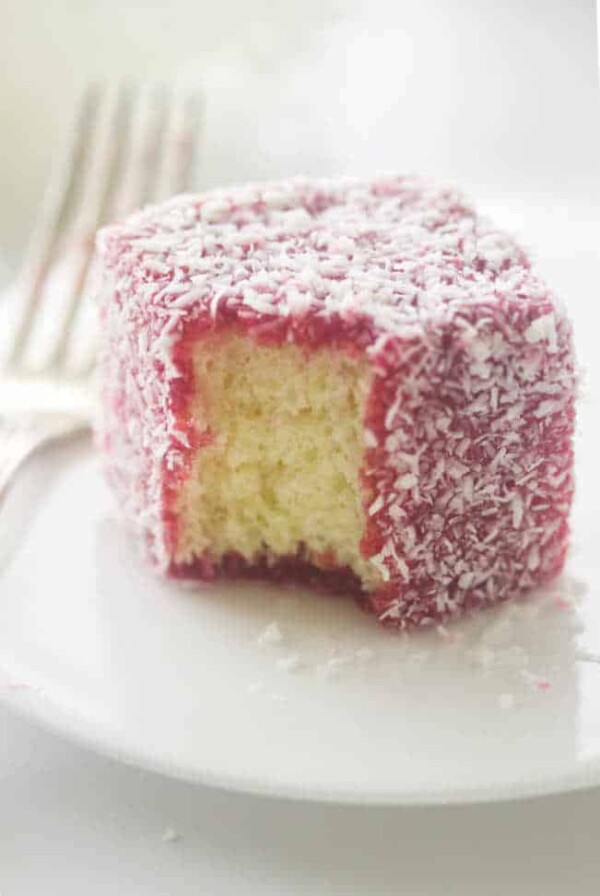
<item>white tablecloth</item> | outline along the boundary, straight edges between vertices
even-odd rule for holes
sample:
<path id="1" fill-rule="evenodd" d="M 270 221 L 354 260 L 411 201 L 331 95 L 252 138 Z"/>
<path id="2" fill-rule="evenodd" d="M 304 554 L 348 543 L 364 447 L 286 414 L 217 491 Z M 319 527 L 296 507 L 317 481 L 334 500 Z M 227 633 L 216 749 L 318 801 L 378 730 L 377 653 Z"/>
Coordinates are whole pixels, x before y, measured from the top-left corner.
<path id="1" fill-rule="evenodd" d="M 349 808 L 247 797 L 190 786 L 119 765 L 66 744 L 0 711 L 0 893 L 4 896 L 104 896 L 108 893 L 151 896 L 241 896 L 355 896 L 422 896 L 596 896 L 600 885 L 600 861 L 597 830 L 600 813 L 600 790 L 525 802 L 443 809 L 389 809 Z"/>

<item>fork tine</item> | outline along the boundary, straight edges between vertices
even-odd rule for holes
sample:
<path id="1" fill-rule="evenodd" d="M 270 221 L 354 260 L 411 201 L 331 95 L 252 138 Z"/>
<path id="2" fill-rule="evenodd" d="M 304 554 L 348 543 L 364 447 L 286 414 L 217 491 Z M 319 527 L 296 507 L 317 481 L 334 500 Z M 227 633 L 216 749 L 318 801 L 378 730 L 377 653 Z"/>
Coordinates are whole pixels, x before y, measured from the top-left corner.
<path id="1" fill-rule="evenodd" d="M 186 107 L 186 114 L 187 128 L 184 135 L 185 148 L 182 168 L 181 191 L 189 191 L 194 189 L 198 172 L 199 152 L 203 110 L 204 108 L 202 95 L 196 90 L 188 92 Z"/>
<path id="2" fill-rule="evenodd" d="M 149 162 L 157 141 L 161 110 L 157 103 L 156 90 L 146 85 L 132 85 L 129 120 L 123 130 L 123 142 L 115 174 L 114 187 L 108 196 L 102 223 L 119 219 L 143 204 L 148 195 L 149 181 Z M 77 338 L 73 342 L 70 360 L 74 372 L 84 378 L 89 377 L 95 365 L 97 344 L 92 323 L 95 319 L 95 309 L 90 306 L 92 302 L 82 300 L 77 310 Z M 87 274 L 90 281 L 93 275 L 93 270 Z"/>
<path id="3" fill-rule="evenodd" d="M 155 186 L 161 161 L 162 144 L 168 121 L 168 99 L 165 85 L 156 85 L 152 88 L 149 98 L 149 117 L 146 128 L 141 138 L 140 165 L 139 195 L 138 204 L 145 204 L 155 200 Z"/>
<path id="4" fill-rule="evenodd" d="M 44 366 L 57 372 L 87 374 L 93 366 L 94 340 L 80 347 L 74 335 L 91 317 L 86 306 L 94 263 L 93 239 L 97 228 L 108 220 L 122 215 L 147 202 L 191 187 L 201 119 L 201 104 L 198 92 L 149 88 L 124 83 L 102 89 L 97 84 L 86 91 L 77 121 L 74 137 L 62 163 L 61 176 L 54 179 L 40 218 L 39 235 L 34 240 L 36 264 L 27 266 L 29 287 L 9 359 L 11 367 L 24 371 L 37 344 L 43 348 Z M 38 314 L 42 301 L 47 297 L 46 315 Z"/>
<path id="5" fill-rule="evenodd" d="M 124 129 L 122 150 L 119 156 L 113 189 L 108 198 L 104 217 L 105 221 L 117 220 L 144 204 L 149 198 L 158 158 L 159 138 L 165 127 L 166 113 L 166 98 L 164 89 L 159 90 L 154 86 L 141 84 L 132 88 L 129 121 Z M 70 360 L 74 371 L 81 377 L 89 377 L 95 365 L 97 343 L 93 326 L 85 326 L 95 318 L 95 310 L 89 301 L 81 301 L 78 310 L 78 338 L 74 340 Z M 90 280 L 94 274 L 89 273 Z"/>
<path id="6" fill-rule="evenodd" d="M 118 219 L 144 204 L 150 196 L 151 181 L 157 162 L 160 135 L 164 129 L 166 109 L 164 90 L 142 85 L 137 92 L 137 100 L 132 109 L 128 140 L 120 160 L 117 182 L 107 217 L 111 220 Z"/>
<path id="7" fill-rule="evenodd" d="M 115 185 L 106 212 L 107 220 L 115 220 L 141 206 L 161 191 L 168 194 L 189 189 L 192 184 L 199 133 L 202 107 L 199 91 L 178 91 L 173 100 L 164 86 L 155 87 L 141 85 L 134 93 L 135 100 L 130 109 L 130 120 L 119 162 Z M 96 343 L 87 333 L 74 347 L 76 368 L 80 375 L 88 377 L 94 367 Z M 81 302 L 79 309 L 80 316 L 90 316 L 86 302 Z M 156 184 L 162 177 L 162 184 L 157 191 Z"/>
<path id="8" fill-rule="evenodd" d="M 70 339 L 78 309 L 84 295 L 93 257 L 95 232 L 102 222 L 114 188 L 117 164 L 125 136 L 132 91 L 126 83 L 106 89 L 102 95 L 83 178 L 82 186 L 78 196 L 78 212 L 74 217 L 72 226 L 73 242 L 79 241 L 80 245 L 67 302 L 67 307 L 50 361 L 55 367 L 61 367 L 68 354 Z"/>
<path id="9" fill-rule="evenodd" d="M 169 92 L 167 121 L 161 142 L 154 193 L 154 200 L 160 200 L 182 191 L 189 189 L 192 178 L 200 123 L 200 103 L 198 95 L 190 91 L 177 88 Z"/>
<path id="10" fill-rule="evenodd" d="M 22 361 L 31 331 L 33 321 L 43 294 L 43 287 L 53 262 L 56 250 L 74 194 L 80 163 L 85 151 L 88 126 L 95 116 L 98 99 L 98 88 L 92 85 L 84 91 L 73 126 L 58 156 L 46 191 L 18 280 L 18 292 L 22 299 L 22 310 L 16 326 L 7 360 L 7 367 L 17 367 Z"/>

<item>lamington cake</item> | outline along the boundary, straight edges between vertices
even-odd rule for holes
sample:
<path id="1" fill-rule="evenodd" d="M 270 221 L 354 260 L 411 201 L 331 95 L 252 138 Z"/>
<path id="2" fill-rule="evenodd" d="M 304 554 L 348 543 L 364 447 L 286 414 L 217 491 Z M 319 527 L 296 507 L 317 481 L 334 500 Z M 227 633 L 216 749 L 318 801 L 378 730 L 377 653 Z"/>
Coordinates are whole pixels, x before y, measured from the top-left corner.
<path id="1" fill-rule="evenodd" d="M 198 579 L 253 577 L 306 583 L 355 595 L 385 623 L 402 628 L 430 624 L 528 591 L 555 576 L 564 564 L 573 491 L 574 363 L 571 328 L 561 304 L 533 270 L 523 249 L 481 216 L 455 190 L 404 176 L 366 180 L 295 180 L 235 187 L 180 197 L 144 210 L 99 234 L 102 413 L 98 436 L 122 511 L 154 566 L 168 576 Z"/>

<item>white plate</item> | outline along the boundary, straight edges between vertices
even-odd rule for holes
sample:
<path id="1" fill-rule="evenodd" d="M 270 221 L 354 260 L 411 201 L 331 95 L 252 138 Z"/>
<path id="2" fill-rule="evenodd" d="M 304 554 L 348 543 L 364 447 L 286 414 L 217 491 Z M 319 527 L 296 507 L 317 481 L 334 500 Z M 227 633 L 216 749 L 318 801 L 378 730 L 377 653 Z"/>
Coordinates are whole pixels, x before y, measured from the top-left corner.
<path id="1" fill-rule="evenodd" d="M 582 652 L 600 649 L 600 604 L 584 594 L 583 580 L 598 582 L 598 525 L 579 528 L 576 582 L 569 575 L 538 599 L 489 612 L 440 632 L 402 638 L 383 629 L 350 601 L 264 586 L 207 585 L 194 592 L 155 580 L 139 562 L 113 515 L 113 503 L 88 446 L 81 443 L 39 458 L 22 478 L 2 516 L 1 542 L 8 554 L 0 580 L 0 697 L 23 713 L 98 750 L 169 775 L 246 791 L 315 799 L 380 803 L 447 803 L 519 796 L 600 784 L 600 665 Z M 281 630 L 281 642 L 260 644 L 260 635 L 275 621 Z"/>
<path id="2" fill-rule="evenodd" d="M 596 389 L 596 409 L 587 406 L 586 433 L 579 450 L 580 486 L 571 574 L 589 584 L 589 594 L 575 611 L 557 605 L 558 586 L 542 601 L 499 611 L 452 628 L 460 637 L 450 642 L 436 634 L 401 639 L 383 630 L 350 603 L 260 587 L 211 586 L 194 595 L 154 581 L 137 561 L 113 518 L 113 505 L 85 446 L 46 456 L 27 470 L 0 516 L 0 549 L 9 555 L 0 572 L 0 699 L 49 726 L 104 752 L 181 777 L 257 792 L 351 801 L 430 803 L 511 797 L 600 783 L 600 665 L 577 656 L 600 651 L 600 603 L 592 589 L 600 586 L 599 484 L 596 457 L 600 424 L 597 202 L 593 178 L 597 173 L 596 86 L 590 61 L 571 5 L 554 3 L 565 41 L 576 40 L 577 54 L 547 37 L 533 49 L 529 35 L 539 16 L 533 5 L 521 4 L 517 29 L 510 4 L 498 4 L 497 33 L 509 35 L 516 49 L 504 70 L 502 42 L 487 46 L 477 40 L 469 12 L 458 4 L 414 3 L 416 20 L 408 22 L 401 3 L 388 21 L 371 3 L 338 17 L 329 3 L 299 5 L 296 18 L 231 29 L 231 3 L 208 19 L 197 3 L 187 16 L 169 17 L 167 42 L 163 11 L 146 9 L 143 41 L 130 39 L 138 27 L 136 4 L 125 5 L 116 31 L 112 4 L 52 11 L 55 28 L 71 38 L 68 55 L 46 38 L 47 16 L 31 14 L 32 4 L 18 4 L 0 42 L 12 76 L 0 82 L 0 98 L 12 125 L 3 134 L 4 193 L 0 210 L 0 237 L 16 254 L 43 185 L 47 155 L 63 111 L 85 79 L 105 76 L 107 48 L 113 71 L 161 76 L 169 71 L 204 82 L 210 97 L 203 167 L 204 183 L 295 173 L 355 173 L 400 168 L 457 177 L 496 218 L 535 245 L 548 280 L 567 298 L 579 323 L 578 343 Z M 256 639 L 274 619 L 282 626 L 283 643 L 260 648 Z M 297 655 L 305 667 L 286 672 L 276 662 Z M 547 88 L 545 99 L 529 75 L 533 64 Z M 374 659 L 359 659 L 356 650 L 373 649 Z M 21 18 L 29 40 L 18 40 Z M 561 589 L 572 600 L 573 583 Z"/>
<path id="3" fill-rule="evenodd" d="M 600 465 L 597 461 L 600 427 L 600 354 L 596 346 L 600 312 L 595 297 L 599 275 L 596 211 L 538 207 L 531 201 L 508 205 L 499 198 L 488 206 L 498 219 L 536 236 L 542 272 L 568 302 L 576 325 L 576 341 L 586 374 L 577 450 L 578 488 L 572 554 L 565 578 L 538 599 L 488 612 L 441 633 L 402 637 L 386 631 L 349 601 L 263 586 L 210 585 L 193 593 L 156 580 L 140 563 L 114 517 L 114 506 L 90 448 L 83 444 L 45 454 L 26 470 L 0 514 L 0 700 L 60 732 L 127 761 L 179 777 L 247 791 L 317 799 L 380 803 L 447 803 L 515 797 L 600 784 L 600 602 L 594 592 L 600 585 Z M 273 621 L 281 627 L 282 643 L 260 646 L 259 637 Z"/>

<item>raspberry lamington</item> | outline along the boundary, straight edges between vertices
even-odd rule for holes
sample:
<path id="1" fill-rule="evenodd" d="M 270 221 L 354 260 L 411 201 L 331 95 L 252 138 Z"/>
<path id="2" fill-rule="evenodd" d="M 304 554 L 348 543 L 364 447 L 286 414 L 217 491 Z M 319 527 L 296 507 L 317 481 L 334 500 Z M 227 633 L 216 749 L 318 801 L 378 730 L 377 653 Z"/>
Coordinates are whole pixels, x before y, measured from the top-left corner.
<path id="1" fill-rule="evenodd" d="M 527 591 L 554 576 L 564 565 L 573 488 L 574 363 L 570 325 L 562 308 L 514 241 L 481 217 L 456 192 L 408 177 L 365 180 L 299 180 L 236 187 L 181 197 L 148 209 L 100 233 L 102 418 L 99 437 L 123 512 L 157 568 L 172 576 L 198 578 L 251 576 L 302 581 L 355 593 L 384 621 L 402 628 L 429 623 Z"/>

